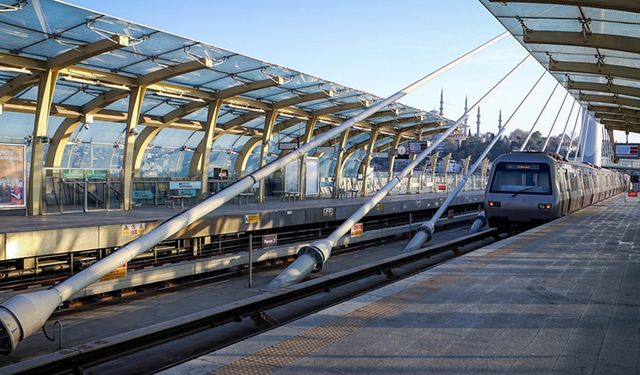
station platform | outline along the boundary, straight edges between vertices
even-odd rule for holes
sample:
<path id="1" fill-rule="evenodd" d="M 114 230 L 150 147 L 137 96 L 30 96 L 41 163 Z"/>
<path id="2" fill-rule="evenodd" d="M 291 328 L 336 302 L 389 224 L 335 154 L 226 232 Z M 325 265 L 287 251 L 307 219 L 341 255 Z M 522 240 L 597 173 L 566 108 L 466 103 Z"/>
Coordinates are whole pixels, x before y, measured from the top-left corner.
<path id="1" fill-rule="evenodd" d="M 252 373 L 303 374 L 480 374 L 518 373 L 533 374 L 636 374 L 639 368 L 640 351 L 640 207 L 637 202 L 625 202 L 621 195 L 553 222 L 483 248 L 401 281 L 167 370 L 162 374 L 248 374 Z"/>
<path id="2" fill-rule="evenodd" d="M 181 210 L 168 208 L 150 207 L 124 211 L 77 213 L 41 216 L 2 215 L 0 221 L 0 261 L 89 250 L 120 247 L 152 229 Z M 369 198 L 359 198 L 346 199 L 317 199 L 289 202 L 282 201 L 242 205 L 228 203 L 171 237 L 170 239 L 187 239 L 202 238 L 207 236 L 301 225 L 345 220 Z M 423 211 L 438 207 L 446 198 L 446 193 L 431 194 L 394 195 L 387 197 L 371 211 L 368 217 Z M 484 197 L 483 191 L 462 192 L 450 206 L 471 205 L 475 210 Z"/>

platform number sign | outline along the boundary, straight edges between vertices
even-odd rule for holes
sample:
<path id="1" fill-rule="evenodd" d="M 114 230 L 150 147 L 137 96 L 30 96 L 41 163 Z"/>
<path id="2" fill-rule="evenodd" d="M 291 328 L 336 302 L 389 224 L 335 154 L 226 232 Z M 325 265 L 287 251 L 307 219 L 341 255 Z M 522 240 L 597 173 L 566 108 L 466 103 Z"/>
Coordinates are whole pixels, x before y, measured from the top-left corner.
<path id="1" fill-rule="evenodd" d="M 262 247 L 264 248 L 268 248 L 272 247 L 277 246 L 278 242 L 278 238 L 277 234 L 267 234 L 262 236 Z"/>

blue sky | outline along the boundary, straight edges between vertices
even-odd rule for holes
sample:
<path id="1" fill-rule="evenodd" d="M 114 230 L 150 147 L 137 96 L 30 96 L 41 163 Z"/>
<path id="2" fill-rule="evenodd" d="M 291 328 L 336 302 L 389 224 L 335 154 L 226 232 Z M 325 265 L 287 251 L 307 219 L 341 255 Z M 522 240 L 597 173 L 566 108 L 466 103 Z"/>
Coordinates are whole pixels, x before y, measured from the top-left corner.
<path id="1" fill-rule="evenodd" d="M 296 1 L 292 0 L 178 1 L 69 0 L 74 4 L 228 49 L 385 97 L 503 31 L 501 24 L 476 0 L 427 1 L 423 0 L 321 0 Z M 527 52 L 516 40 L 509 36 L 495 45 L 403 99 L 404 103 L 428 110 L 438 108 L 440 91 L 444 88 L 445 116 L 455 119 L 463 113 L 465 95 L 471 104 L 524 56 Z M 531 57 L 523 68 L 488 99 L 481 107 L 482 122 L 481 132 L 496 131 L 499 109 L 506 120 L 544 69 Z M 547 74 L 528 102 L 510 123 L 509 129 L 529 129 L 557 81 Z M 559 88 L 537 128 L 546 135 L 556 115 L 565 91 Z M 566 103 L 552 134 L 560 133 L 566 121 L 571 105 Z M 475 132 L 475 113 L 470 122 Z M 568 133 L 573 125 L 573 116 L 569 123 Z"/>

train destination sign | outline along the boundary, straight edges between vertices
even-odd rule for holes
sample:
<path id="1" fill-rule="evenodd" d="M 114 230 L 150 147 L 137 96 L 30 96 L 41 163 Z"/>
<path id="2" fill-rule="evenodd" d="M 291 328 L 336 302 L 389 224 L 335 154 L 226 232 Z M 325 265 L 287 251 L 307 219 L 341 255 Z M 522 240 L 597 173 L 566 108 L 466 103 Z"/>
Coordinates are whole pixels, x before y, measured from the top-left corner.
<path id="1" fill-rule="evenodd" d="M 618 158 L 628 158 L 635 159 L 639 158 L 640 154 L 640 144 L 622 143 L 615 143 L 615 156 Z"/>

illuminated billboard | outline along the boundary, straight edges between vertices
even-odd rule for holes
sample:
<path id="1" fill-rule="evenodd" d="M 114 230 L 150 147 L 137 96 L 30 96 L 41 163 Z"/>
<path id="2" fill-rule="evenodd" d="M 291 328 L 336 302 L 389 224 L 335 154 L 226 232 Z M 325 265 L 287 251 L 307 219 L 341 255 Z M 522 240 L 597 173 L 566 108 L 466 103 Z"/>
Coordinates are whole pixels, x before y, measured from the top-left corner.
<path id="1" fill-rule="evenodd" d="M 0 144 L 0 208 L 25 208 L 25 203 L 25 149 L 25 145 L 9 144 Z"/>

